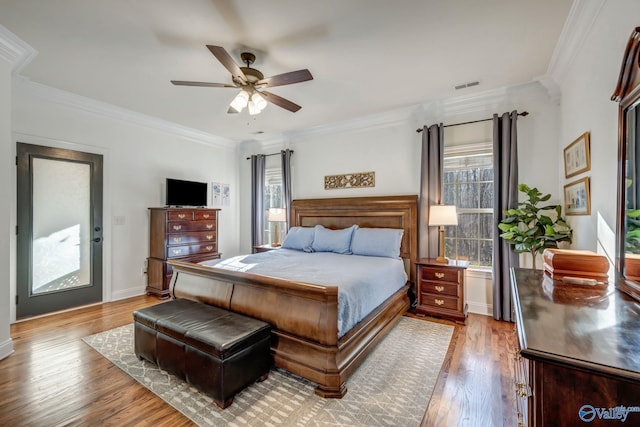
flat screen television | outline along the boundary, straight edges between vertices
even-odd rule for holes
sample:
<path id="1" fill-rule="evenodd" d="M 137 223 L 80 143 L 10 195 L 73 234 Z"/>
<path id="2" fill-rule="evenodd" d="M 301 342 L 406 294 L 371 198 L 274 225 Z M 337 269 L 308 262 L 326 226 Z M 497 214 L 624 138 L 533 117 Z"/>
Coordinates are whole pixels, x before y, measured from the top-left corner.
<path id="1" fill-rule="evenodd" d="M 206 206 L 207 202 L 208 184 L 205 182 L 199 182 L 166 178 L 166 205 L 179 207 L 184 206 L 197 207 Z"/>

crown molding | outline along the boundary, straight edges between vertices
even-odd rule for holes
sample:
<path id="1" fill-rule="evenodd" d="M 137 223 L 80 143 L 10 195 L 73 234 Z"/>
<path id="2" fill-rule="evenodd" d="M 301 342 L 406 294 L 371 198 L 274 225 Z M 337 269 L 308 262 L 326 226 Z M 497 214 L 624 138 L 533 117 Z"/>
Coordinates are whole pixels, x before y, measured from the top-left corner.
<path id="1" fill-rule="evenodd" d="M 561 81 L 569 66 L 573 61 L 576 55 L 583 45 L 595 21 L 599 15 L 607 0 L 574 0 L 551 58 L 546 75 L 557 83 Z"/>
<path id="2" fill-rule="evenodd" d="M 0 57 L 11 64 L 13 73 L 17 74 L 37 55 L 37 51 L 10 31 L 5 26 L 0 25 Z"/>
<path id="3" fill-rule="evenodd" d="M 237 143 L 231 140 L 161 119 L 136 112 L 59 89 L 34 82 L 23 76 L 14 76 L 15 94 L 21 92 L 50 102 L 93 114 L 172 134 L 196 142 L 224 149 L 237 149 Z"/>
<path id="4" fill-rule="evenodd" d="M 405 123 L 412 115 L 417 106 L 404 107 L 404 108 L 389 110 L 385 112 L 360 117 L 350 120 L 333 123 L 285 133 L 285 139 L 294 140 L 306 137 L 314 136 L 333 133 L 347 133 L 365 131 L 392 126 Z"/>
<path id="5" fill-rule="evenodd" d="M 509 111 L 529 101 L 542 98 L 548 99 L 547 91 L 540 81 L 536 80 L 527 83 L 438 100 L 431 101 L 385 112 L 362 117 L 356 119 L 328 124 L 307 129 L 302 129 L 285 133 L 280 136 L 263 140 L 246 140 L 241 143 L 241 152 L 260 150 L 279 149 L 285 145 L 290 146 L 292 142 L 299 142 L 308 137 L 313 136 L 366 131 L 392 126 L 401 126 L 422 127 L 426 122 L 434 123 L 466 117 L 472 120 L 503 111 Z"/>

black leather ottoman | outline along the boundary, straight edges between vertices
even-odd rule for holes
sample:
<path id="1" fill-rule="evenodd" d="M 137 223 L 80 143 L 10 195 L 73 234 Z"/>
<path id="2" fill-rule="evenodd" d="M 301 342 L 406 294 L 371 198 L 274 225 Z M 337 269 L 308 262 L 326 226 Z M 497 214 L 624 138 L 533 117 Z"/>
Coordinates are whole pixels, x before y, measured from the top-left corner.
<path id="1" fill-rule="evenodd" d="M 134 312 L 134 349 L 137 356 L 158 365 L 162 369 L 179 377 L 211 396 L 217 405 L 223 409 L 231 404 L 235 395 L 254 381 L 266 379 L 272 363 L 270 353 L 270 325 L 262 321 L 202 303 L 180 299 L 170 301 L 142 309 Z"/>

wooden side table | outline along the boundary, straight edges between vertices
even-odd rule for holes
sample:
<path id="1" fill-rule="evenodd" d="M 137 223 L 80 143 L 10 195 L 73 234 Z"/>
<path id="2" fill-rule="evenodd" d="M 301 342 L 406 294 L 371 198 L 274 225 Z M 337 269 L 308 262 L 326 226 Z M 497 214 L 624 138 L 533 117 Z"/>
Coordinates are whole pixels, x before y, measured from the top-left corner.
<path id="1" fill-rule="evenodd" d="M 270 244 L 266 244 L 262 245 L 257 245 L 252 247 L 252 253 L 266 252 L 269 251 L 278 249 L 282 246 L 273 246 Z"/>
<path id="2" fill-rule="evenodd" d="M 417 314 L 440 317 L 465 324 L 467 316 L 467 305 L 464 299 L 464 273 L 469 264 L 468 261 L 449 260 L 448 264 L 437 263 L 435 259 L 420 259 L 416 262 L 417 274 L 417 304 L 415 310 Z"/>

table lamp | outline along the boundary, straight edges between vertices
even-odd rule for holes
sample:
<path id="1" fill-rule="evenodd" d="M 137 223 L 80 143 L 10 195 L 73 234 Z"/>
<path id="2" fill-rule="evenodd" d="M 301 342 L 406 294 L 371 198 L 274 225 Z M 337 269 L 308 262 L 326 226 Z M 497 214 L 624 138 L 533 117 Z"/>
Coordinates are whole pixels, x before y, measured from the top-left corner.
<path id="1" fill-rule="evenodd" d="M 439 232 L 440 241 L 439 248 L 439 255 L 436 259 L 436 263 L 448 264 L 449 260 L 444 256 L 445 248 L 445 237 L 444 226 L 456 225 L 458 224 L 457 217 L 456 206 L 452 205 L 431 205 L 429 212 L 429 226 L 439 226 Z"/>
<path id="2" fill-rule="evenodd" d="M 286 222 L 286 210 L 281 208 L 270 208 L 268 211 L 268 221 L 274 223 L 274 238 L 271 246 L 278 247 L 282 244 L 279 243 L 279 223 Z"/>

